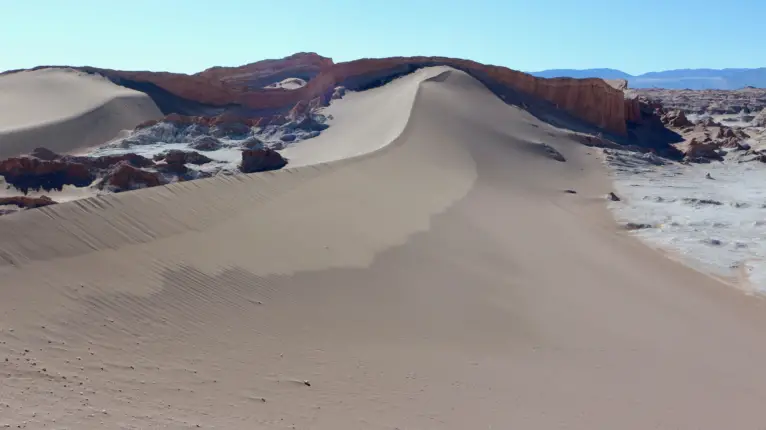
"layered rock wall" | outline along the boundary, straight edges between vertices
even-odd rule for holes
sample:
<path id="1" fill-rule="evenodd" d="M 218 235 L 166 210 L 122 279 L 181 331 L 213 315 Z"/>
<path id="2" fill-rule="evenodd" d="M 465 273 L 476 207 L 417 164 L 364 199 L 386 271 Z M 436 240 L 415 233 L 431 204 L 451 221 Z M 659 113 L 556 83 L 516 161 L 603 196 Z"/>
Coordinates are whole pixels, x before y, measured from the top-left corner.
<path id="1" fill-rule="evenodd" d="M 381 59 L 365 59 L 335 64 L 331 59 L 311 53 L 301 53 L 279 60 L 266 60 L 235 68 L 221 67 L 212 68 L 194 75 L 159 72 L 129 72 L 87 67 L 79 69 L 92 73 L 102 74 L 118 84 L 145 92 L 152 97 L 165 114 L 173 113 L 198 116 L 216 116 L 226 113 L 245 118 L 266 117 L 286 113 L 300 102 L 316 100 L 323 104 L 329 103 L 336 86 L 344 86 L 352 90 L 361 90 L 377 86 L 422 67 L 446 65 L 468 72 L 496 92 L 512 90 L 547 101 L 588 123 L 617 134 L 626 134 L 626 121 L 635 116 L 633 108 L 624 99 L 623 92 L 600 79 L 540 78 L 504 67 L 485 65 L 472 61 L 441 57 L 397 57 Z M 262 88 L 287 77 L 299 77 L 309 81 L 304 87 L 292 90 Z"/>

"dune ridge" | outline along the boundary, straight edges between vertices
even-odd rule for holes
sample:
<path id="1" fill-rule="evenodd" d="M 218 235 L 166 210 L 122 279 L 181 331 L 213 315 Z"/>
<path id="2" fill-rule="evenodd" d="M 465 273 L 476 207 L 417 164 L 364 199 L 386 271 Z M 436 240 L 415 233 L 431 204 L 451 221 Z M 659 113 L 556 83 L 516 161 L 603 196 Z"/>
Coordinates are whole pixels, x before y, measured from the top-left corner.
<path id="1" fill-rule="evenodd" d="M 101 144 L 117 136 L 121 130 L 132 129 L 135 125 L 148 120 L 161 118 L 162 114 L 150 97 L 145 94 L 116 85 L 105 78 L 70 69 L 42 69 L 9 74 L 0 76 L 0 111 L 4 113 L 0 119 L 0 158 L 18 155 L 37 147 L 43 146 L 60 153 L 70 152 Z"/>
<path id="2" fill-rule="evenodd" d="M 391 144 L 355 158 L 272 172 L 201 180 L 58 205 L 0 219 L 0 254 L 9 263 L 1 265 L 0 338 L 0 366 L 7 376 L 0 388 L 5 423 L 35 426 L 105 427 L 390 429 L 395 428 L 624 428 L 758 428 L 766 389 L 760 368 L 766 356 L 761 339 L 766 322 L 763 306 L 698 273 L 663 258 L 632 238 L 618 232 L 602 200 L 610 185 L 595 150 L 578 144 L 568 131 L 557 129 L 516 107 L 506 105 L 481 83 L 462 71 L 439 68 L 401 78 L 415 80 L 416 85 L 387 85 L 388 97 L 412 101 L 408 115 L 380 114 L 379 119 L 404 118 L 406 124 Z M 347 146 L 382 147 L 376 136 L 355 134 L 351 117 L 335 127 L 351 127 Z M 386 109 L 401 109 L 401 103 L 386 103 Z"/>
<path id="3" fill-rule="evenodd" d="M 387 108 L 392 114 L 373 121 L 393 131 L 383 137 L 373 134 L 374 139 L 362 140 L 366 136 L 370 136 L 368 126 L 370 121 L 362 122 L 356 121 L 338 134 L 346 139 L 345 151 L 327 154 L 322 148 L 340 136 L 334 135 L 315 139 L 296 148 L 299 160 L 303 159 L 303 165 L 263 174 L 222 176 L 186 182 L 178 182 L 150 189 L 91 197 L 50 207 L 43 211 L 28 212 L 15 217 L 7 216 L 0 221 L 0 249 L 5 257 L 0 260 L 0 265 L 67 257 L 165 237 L 206 228 L 235 216 L 257 203 L 264 204 L 308 180 L 314 180 L 324 171 L 340 168 L 361 158 L 374 156 L 380 151 L 385 151 L 404 134 L 410 119 L 410 112 L 422 81 L 448 73 L 444 68 L 432 68 L 402 78 L 397 92 L 382 94 L 384 99 L 394 100 Z M 89 231 L 104 231 L 112 234 L 94 237 Z M 44 240 L 51 235 L 56 236 L 60 241 Z M 358 144 L 348 144 L 348 140 L 358 139 Z M 299 153 L 308 150 L 305 157 Z"/>

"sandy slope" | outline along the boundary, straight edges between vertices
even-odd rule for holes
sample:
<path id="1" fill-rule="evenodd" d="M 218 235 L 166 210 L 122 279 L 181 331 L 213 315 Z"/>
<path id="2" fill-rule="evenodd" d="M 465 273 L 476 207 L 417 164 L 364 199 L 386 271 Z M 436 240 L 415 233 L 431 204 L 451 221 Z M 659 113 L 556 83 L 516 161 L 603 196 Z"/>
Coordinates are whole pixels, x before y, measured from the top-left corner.
<path id="1" fill-rule="evenodd" d="M 402 134 L 409 118 L 417 90 L 422 80 L 434 75 L 439 68 L 420 69 L 404 79 L 397 79 L 387 85 L 362 92 L 347 92 L 343 99 L 333 101 L 330 106 L 323 108 L 322 113 L 331 119 L 326 122 L 331 126 L 316 138 L 292 144 L 279 152 L 289 160 L 289 166 L 296 167 L 328 162 L 357 156 L 377 150 L 389 144 Z"/>
<path id="2" fill-rule="evenodd" d="M 302 79 L 298 78 L 287 78 L 279 82 L 276 82 L 263 88 L 270 89 L 278 89 L 293 90 L 301 88 L 306 85 L 306 81 Z"/>
<path id="3" fill-rule="evenodd" d="M 65 204 L 0 218 L 0 373 L 0 422 L 36 428 L 200 428 L 426 429 L 761 428 L 763 419 L 766 314 L 761 303 L 659 256 L 633 239 L 616 231 L 601 197 L 609 188 L 597 157 L 526 113 L 502 103 L 474 79 L 458 71 L 433 69 L 407 78 L 420 84 L 390 85 L 388 96 L 413 99 L 411 112 L 400 136 L 390 146 L 356 159 L 256 175 L 214 178 Z M 565 164 L 551 159 L 537 142 L 552 144 L 568 158 Z M 399 114 L 378 112 L 385 121 Z"/>
<path id="4" fill-rule="evenodd" d="M 4 158 L 26 152 L 36 147 L 43 146 L 58 152 L 67 152 L 100 144 L 112 139 L 123 129 L 130 129 L 144 121 L 161 117 L 161 113 L 152 100 L 145 94 L 116 85 L 101 77 L 87 74 L 69 69 L 42 69 L 35 71 L 27 71 L 0 76 L 0 157 Z"/>

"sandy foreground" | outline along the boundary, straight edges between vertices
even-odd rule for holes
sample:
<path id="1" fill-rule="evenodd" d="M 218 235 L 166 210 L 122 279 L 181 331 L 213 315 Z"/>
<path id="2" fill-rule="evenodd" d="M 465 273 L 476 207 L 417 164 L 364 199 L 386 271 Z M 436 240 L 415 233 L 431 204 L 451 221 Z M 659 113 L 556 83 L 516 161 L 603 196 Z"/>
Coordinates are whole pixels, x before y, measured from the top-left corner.
<path id="1" fill-rule="evenodd" d="M 59 153 L 65 153 L 101 144 L 115 137 L 124 129 L 131 129 L 137 124 L 147 120 L 161 118 L 162 114 L 153 101 L 145 94 L 116 85 L 104 78 L 69 69 L 41 69 L 34 71 L 27 71 L 0 76 L 0 158 L 5 158 L 43 146 Z"/>
<path id="2" fill-rule="evenodd" d="M 523 111 L 504 104 L 473 78 L 449 68 L 427 69 L 388 85 L 375 113 L 382 122 L 372 125 L 369 111 L 351 110 L 327 131 L 347 127 L 336 153 L 363 147 L 383 149 L 351 159 L 260 174 L 213 178 L 63 204 L 0 218 L 0 423 L 26 428 L 409 429 L 756 429 L 764 426 L 766 310 L 761 302 L 669 260 L 617 230 L 602 197 L 611 188 L 597 154 Z M 554 146 L 568 161 L 553 160 L 540 142 Z M 383 127 L 383 133 L 362 133 L 365 127 Z"/>

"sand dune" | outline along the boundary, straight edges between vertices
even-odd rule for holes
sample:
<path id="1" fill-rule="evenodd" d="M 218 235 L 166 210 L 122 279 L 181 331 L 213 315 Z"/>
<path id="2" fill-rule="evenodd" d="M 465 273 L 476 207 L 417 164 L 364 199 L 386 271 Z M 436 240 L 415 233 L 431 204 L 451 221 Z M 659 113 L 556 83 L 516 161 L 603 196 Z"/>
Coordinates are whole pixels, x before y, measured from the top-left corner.
<path id="1" fill-rule="evenodd" d="M 566 134 L 499 100 L 476 80 L 457 70 L 438 68 L 409 75 L 368 96 L 379 99 L 377 112 L 349 111 L 330 130 L 348 127 L 349 134 L 337 132 L 334 153 L 353 155 L 351 148 L 381 149 L 350 159 L 260 174 L 215 178 L 72 202 L 0 218 L 0 368 L 6 376 L 0 389 L 0 423 L 38 428 L 130 428 L 501 429 L 593 429 L 760 428 L 766 385 L 760 369 L 766 359 L 766 346 L 761 342 L 766 324 L 763 304 L 664 258 L 617 230 L 601 198 L 611 187 L 596 154 L 570 140 Z M 557 149 L 568 161 L 555 161 L 541 142 Z M 357 121 L 381 131 L 365 133 L 353 126 Z"/>
<path id="2" fill-rule="evenodd" d="M 42 69 L 34 71 L 27 71 L 0 76 L 0 158 L 18 155 L 36 147 L 43 146 L 60 153 L 68 152 L 101 144 L 115 137 L 122 129 L 129 129 L 146 120 L 160 118 L 162 114 L 152 100 L 146 95 L 114 84 L 104 78 L 69 69 Z"/>
<path id="3" fill-rule="evenodd" d="M 277 89 L 294 90 L 302 87 L 306 85 L 306 81 L 302 79 L 298 78 L 287 78 L 281 81 L 273 83 L 263 88 L 270 89 Z"/>

